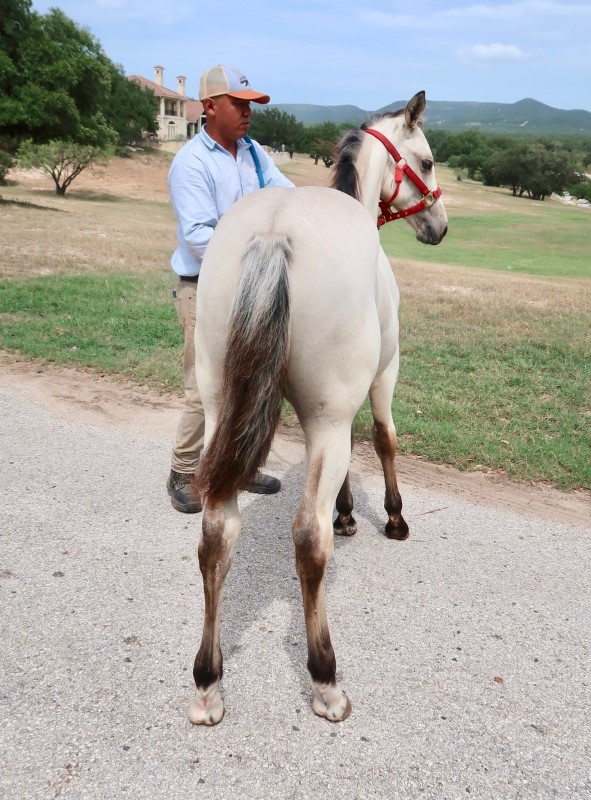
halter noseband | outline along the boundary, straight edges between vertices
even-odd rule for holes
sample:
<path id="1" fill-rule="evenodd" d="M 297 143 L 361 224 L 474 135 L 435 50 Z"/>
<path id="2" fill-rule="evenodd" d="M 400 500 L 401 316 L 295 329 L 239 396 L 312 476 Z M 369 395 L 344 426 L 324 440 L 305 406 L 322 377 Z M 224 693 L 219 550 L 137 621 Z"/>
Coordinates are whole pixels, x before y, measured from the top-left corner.
<path id="1" fill-rule="evenodd" d="M 430 190 L 408 164 L 388 138 L 376 130 L 369 128 L 364 131 L 375 137 L 382 143 L 393 158 L 395 163 L 395 191 L 388 201 L 381 200 L 379 204 L 381 213 L 378 217 L 377 222 L 378 228 L 391 221 L 412 215 L 432 206 L 442 193 L 441 189 Z M 389 209 L 398 194 L 405 173 L 423 195 L 422 199 L 416 204 L 402 211 L 393 212 Z"/>

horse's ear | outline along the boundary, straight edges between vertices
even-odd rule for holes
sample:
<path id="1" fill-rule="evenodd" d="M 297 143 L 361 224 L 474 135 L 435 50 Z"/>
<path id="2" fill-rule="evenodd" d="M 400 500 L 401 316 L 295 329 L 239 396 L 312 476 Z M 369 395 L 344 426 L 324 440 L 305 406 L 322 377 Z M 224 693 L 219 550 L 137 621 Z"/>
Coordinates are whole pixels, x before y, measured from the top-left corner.
<path id="1" fill-rule="evenodd" d="M 408 127 L 412 129 L 420 121 L 426 105 L 425 91 L 419 91 L 408 103 L 405 110 L 405 120 Z"/>

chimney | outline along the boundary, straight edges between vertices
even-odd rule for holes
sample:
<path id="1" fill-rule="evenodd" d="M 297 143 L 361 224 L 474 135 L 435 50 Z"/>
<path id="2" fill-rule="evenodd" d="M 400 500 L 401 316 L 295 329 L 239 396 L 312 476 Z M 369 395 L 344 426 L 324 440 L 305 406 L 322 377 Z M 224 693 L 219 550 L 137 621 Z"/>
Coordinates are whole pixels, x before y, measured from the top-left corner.
<path id="1" fill-rule="evenodd" d="M 177 93 L 184 97 L 185 96 L 186 82 L 186 77 L 182 75 L 177 76 Z"/>
<path id="2" fill-rule="evenodd" d="M 158 65 L 154 67 L 154 82 L 160 86 L 163 86 L 163 77 L 164 67 Z"/>

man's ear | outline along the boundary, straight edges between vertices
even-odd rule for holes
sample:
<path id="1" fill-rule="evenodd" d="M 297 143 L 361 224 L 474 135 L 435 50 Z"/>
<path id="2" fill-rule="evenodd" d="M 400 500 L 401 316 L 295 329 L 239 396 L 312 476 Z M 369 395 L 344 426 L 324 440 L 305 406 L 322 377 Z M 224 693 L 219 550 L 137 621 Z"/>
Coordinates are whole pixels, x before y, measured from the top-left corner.
<path id="1" fill-rule="evenodd" d="M 206 98 L 202 101 L 204 110 L 208 115 L 214 113 L 215 113 L 215 102 L 213 98 Z"/>

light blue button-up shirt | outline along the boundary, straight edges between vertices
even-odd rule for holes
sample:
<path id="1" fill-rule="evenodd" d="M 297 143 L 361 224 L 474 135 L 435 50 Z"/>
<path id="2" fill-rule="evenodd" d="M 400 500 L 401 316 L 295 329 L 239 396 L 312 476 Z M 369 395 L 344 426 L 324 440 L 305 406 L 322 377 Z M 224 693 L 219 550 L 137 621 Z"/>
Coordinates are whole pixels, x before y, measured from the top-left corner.
<path id="1" fill-rule="evenodd" d="M 168 183 L 171 201 L 177 220 L 178 245 L 171 258 L 172 269 L 180 276 L 193 276 L 199 273 L 206 248 L 217 224 L 224 213 L 241 197 L 260 188 L 259 182 L 250 147 L 255 147 L 261 164 L 265 186 L 294 187 L 293 183 L 282 174 L 267 153 L 256 142 L 248 143 L 243 139 L 237 141 L 237 159 L 207 134 L 204 127 L 199 134 L 184 145 L 174 158 L 169 172 Z"/>

